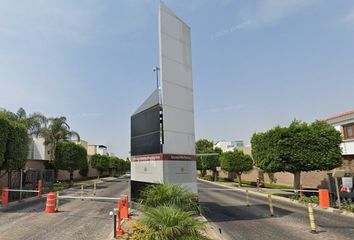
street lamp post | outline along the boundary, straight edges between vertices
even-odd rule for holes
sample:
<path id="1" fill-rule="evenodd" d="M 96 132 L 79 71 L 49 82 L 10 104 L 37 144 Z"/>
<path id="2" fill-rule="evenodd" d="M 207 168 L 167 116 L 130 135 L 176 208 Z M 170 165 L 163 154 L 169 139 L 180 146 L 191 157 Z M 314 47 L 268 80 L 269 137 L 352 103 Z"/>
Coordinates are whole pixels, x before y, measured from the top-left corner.
<path id="1" fill-rule="evenodd" d="M 159 74 L 160 68 L 156 66 L 156 67 L 153 68 L 153 71 L 156 72 L 156 78 L 157 88 L 159 88 Z"/>

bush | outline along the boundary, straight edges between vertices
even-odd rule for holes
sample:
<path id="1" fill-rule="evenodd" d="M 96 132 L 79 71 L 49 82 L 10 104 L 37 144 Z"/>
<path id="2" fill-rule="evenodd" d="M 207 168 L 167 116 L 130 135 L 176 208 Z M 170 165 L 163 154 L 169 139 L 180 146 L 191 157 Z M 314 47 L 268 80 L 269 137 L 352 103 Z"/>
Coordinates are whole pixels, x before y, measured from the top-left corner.
<path id="1" fill-rule="evenodd" d="M 203 228 L 204 223 L 197 221 L 193 216 L 195 212 L 186 212 L 178 208 L 165 206 L 161 206 L 156 208 L 152 208 L 146 211 L 145 214 L 139 222 L 134 232 L 133 239 L 146 240 L 172 239 L 199 240 L 208 239 L 200 233 Z"/>
<path id="2" fill-rule="evenodd" d="M 351 212 L 354 212 L 354 204 L 349 202 L 347 202 L 343 203 L 343 206 L 342 206 L 344 210 Z"/>
<path id="3" fill-rule="evenodd" d="M 223 177 L 218 177 L 219 181 L 222 182 L 232 182 L 233 180 L 231 178 Z"/>
<path id="4" fill-rule="evenodd" d="M 209 175 L 205 175 L 205 176 L 201 178 L 208 181 L 214 181 L 214 180 L 213 176 Z"/>
<path id="5" fill-rule="evenodd" d="M 154 208 L 162 206 L 172 206 L 180 209 L 186 211 L 192 211 L 197 212 L 199 211 L 198 206 L 196 200 L 197 196 L 189 192 L 183 187 L 178 185 L 164 184 L 157 184 L 155 185 L 151 185 L 146 188 L 141 194 L 139 201 L 143 208 L 147 209 L 150 208 Z"/>
<path id="6" fill-rule="evenodd" d="M 242 183 L 248 185 L 252 186 L 256 186 L 256 182 L 255 181 L 251 181 L 243 180 Z M 236 178 L 232 180 L 235 182 L 238 183 L 238 179 Z"/>
<path id="7" fill-rule="evenodd" d="M 307 204 L 318 204 L 319 202 L 318 196 L 308 196 L 310 197 L 302 196 L 304 197 L 300 197 L 299 200 L 298 198 L 299 202 Z"/>
<path id="8" fill-rule="evenodd" d="M 53 186 L 53 192 L 61 191 L 70 187 L 70 183 L 68 182 L 56 182 L 58 183 L 54 183 Z"/>

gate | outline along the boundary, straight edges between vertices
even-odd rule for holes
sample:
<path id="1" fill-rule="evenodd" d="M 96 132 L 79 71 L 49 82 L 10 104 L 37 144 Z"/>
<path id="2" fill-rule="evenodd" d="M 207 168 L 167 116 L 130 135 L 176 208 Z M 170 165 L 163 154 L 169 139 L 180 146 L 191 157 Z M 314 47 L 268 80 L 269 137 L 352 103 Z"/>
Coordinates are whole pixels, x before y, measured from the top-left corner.
<path id="1" fill-rule="evenodd" d="M 43 188 L 47 189 L 51 189 L 53 186 L 55 177 L 54 170 L 50 169 L 40 170 L 33 169 L 25 171 L 13 171 L 9 172 L 8 177 L 8 187 L 11 189 L 34 190 L 38 190 L 38 181 L 42 179 Z M 33 197 L 38 194 L 31 192 L 9 192 L 9 201 L 14 201 L 29 197 Z M 22 185 L 21 183 L 22 180 Z"/>

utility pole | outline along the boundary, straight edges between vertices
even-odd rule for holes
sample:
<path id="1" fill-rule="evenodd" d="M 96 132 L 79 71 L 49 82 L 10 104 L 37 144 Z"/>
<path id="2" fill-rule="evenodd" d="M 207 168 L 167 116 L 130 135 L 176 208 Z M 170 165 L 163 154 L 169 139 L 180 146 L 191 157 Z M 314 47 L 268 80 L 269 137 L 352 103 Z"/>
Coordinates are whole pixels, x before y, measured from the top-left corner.
<path id="1" fill-rule="evenodd" d="M 159 74 L 160 68 L 156 66 L 156 67 L 153 68 L 153 71 L 156 72 L 156 78 L 157 90 L 159 87 Z"/>

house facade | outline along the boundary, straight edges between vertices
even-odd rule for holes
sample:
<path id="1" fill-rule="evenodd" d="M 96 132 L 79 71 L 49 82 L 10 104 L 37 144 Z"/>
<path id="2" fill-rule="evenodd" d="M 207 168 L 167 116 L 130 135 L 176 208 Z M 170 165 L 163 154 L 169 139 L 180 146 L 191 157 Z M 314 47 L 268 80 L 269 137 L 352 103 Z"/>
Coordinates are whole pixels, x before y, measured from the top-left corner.
<path id="1" fill-rule="evenodd" d="M 350 160 L 348 161 L 354 160 L 354 110 L 352 111 L 351 111 L 336 115 L 326 119 L 326 121 L 342 134 L 342 142 L 341 146 L 343 157 L 346 160 Z"/>
<path id="2" fill-rule="evenodd" d="M 233 151 L 234 149 L 235 148 L 242 149 L 244 148 L 244 144 L 243 140 L 237 140 L 229 141 L 223 140 L 221 141 L 217 141 L 214 146 L 214 147 L 218 147 L 218 148 L 222 149 L 223 152 Z"/>

